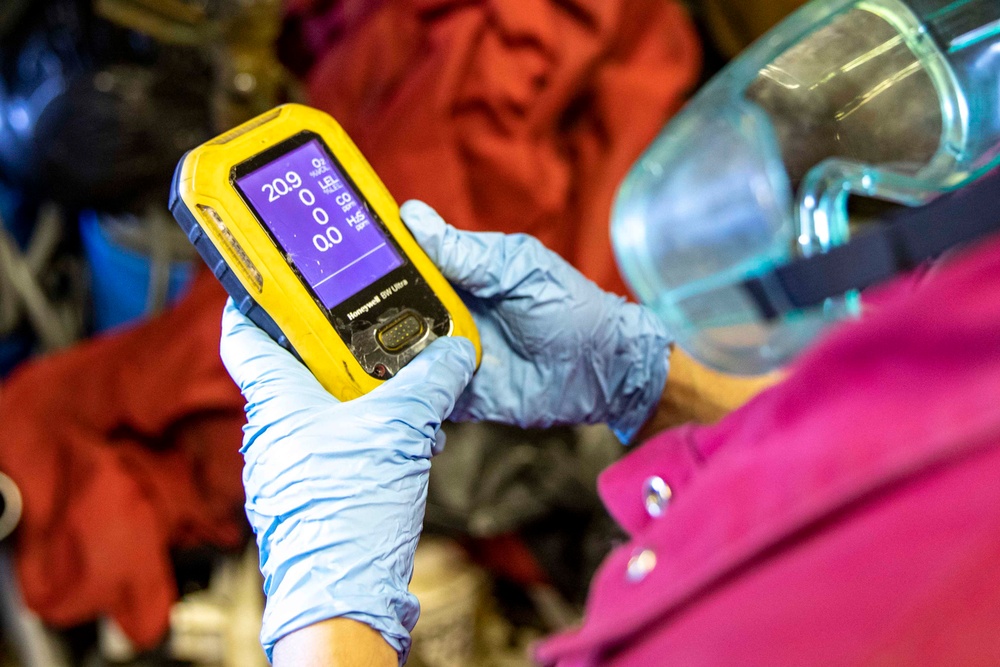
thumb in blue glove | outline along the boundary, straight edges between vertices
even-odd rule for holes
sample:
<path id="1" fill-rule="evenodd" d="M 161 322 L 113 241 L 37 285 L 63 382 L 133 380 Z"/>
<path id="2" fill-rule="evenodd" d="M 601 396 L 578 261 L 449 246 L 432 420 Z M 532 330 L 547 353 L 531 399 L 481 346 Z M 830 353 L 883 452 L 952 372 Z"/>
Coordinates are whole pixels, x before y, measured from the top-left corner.
<path id="1" fill-rule="evenodd" d="M 416 200 L 402 206 L 401 215 L 418 242 L 458 291 L 473 314 L 481 338 L 483 357 L 479 371 L 457 404 L 451 419 L 499 421 L 524 427 L 545 427 L 556 424 L 608 423 L 624 443 L 632 439 L 658 404 L 666 381 L 670 339 L 658 317 L 649 310 L 600 289 L 557 255 L 530 236 L 463 232 L 446 224 L 429 206 Z"/>
<path id="2" fill-rule="evenodd" d="M 247 515 L 257 537 L 267 600 L 260 639 L 270 659 L 274 643 L 284 635 L 326 619 L 344 616 L 375 628 L 404 660 L 420 607 L 407 589 L 425 507 L 430 455 L 444 442 L 440 426 L 471 379 L 475 365 L 475 351 L 469 340 L 448 337 L 436 340 L 390 380 L 372 392 L 345 404 L 332 397 L 302 364 L 237 311 L 231 300 L 223 313 L 222 359 L 247 400 L 243 448 Z"/>

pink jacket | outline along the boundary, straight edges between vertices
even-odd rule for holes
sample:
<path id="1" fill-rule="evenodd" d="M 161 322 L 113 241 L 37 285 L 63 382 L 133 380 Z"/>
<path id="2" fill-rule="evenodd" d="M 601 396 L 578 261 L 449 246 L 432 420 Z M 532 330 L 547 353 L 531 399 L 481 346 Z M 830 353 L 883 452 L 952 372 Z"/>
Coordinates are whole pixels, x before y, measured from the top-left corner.
<path id="1" fill-rule="evenodd" d="M 861 322 L 844 326 L 806 356 L 786 382 L 761 395 L 715 427 L 683 427 L 654 438 L 604 473 L 598 484 L 606 505 L 632 538 L 608 557 L 592 584 L 584 625 L 576 631 L 548 640 L 536 652 L 541 663 L 564 665 L 1000 665 L 1000 241 L 994 240 L 957 257 L 914 290 L 885 299 Z"/>

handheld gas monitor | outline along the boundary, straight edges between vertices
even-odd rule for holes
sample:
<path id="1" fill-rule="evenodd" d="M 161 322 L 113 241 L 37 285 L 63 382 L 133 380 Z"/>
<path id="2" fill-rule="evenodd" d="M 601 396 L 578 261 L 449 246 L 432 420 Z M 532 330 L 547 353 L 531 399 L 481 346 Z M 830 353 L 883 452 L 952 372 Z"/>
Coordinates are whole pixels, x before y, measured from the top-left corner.
<path id="1" fill-rule="evenodd" d="M 397 372 L 437 337 L 454 335 L 470 338 L 481 358 L 478 334 L 467 308 L 401 222 L 396 202 L 344 130 L 328 115 L 305 106 L 289 104 L 274 109 L 193 150 L 183 157 L 175 171 L 170 207 L 175 218 L 243 313 L 284 347 L 295 352 L 326 389 L 341 400 L 349 400 L 374 389 Z"/>

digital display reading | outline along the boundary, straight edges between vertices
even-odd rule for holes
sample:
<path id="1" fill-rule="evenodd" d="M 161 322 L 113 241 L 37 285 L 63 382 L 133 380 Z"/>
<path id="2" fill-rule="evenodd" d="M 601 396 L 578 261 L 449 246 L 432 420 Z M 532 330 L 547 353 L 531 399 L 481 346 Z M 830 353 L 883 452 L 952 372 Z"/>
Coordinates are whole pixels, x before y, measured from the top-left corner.
<path id="1" fill-rule="evenodd" d="M 263 166 L 237 179 L 236 184 L 285 251 L 289 262 L 297 268 L 326 308 L 331 309 L 404 263 L 356 192 L 317 139 L 313 139 Z"/>

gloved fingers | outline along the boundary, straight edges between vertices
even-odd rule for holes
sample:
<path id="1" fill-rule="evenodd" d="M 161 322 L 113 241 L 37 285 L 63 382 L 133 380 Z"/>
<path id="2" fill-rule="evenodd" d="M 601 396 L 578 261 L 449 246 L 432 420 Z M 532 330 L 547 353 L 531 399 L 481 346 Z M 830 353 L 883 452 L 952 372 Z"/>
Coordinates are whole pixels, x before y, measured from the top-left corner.
<path id="1" fill-rule="evenodd" d="M 402 218 L 418 242 L 446 278 L 456 286 L 477 297 L 487 299 L 507 295 L 532 277 L 540 277 L 546 274 L 537 272 L 539 268 L 570 268 L 561 257 L 550 251 L 534 238 L 526 235 L 507 235 L 490 232 L 479 233 L 460 231 L 449 225 L 428 205 L 417 200 L 411 200 L 404 203 L 400 210 Z"/>
<path id="2" fill-rule="evenodd" d="M 431 447 L 431 452 L 434 457 L 439 454 L 444 450 L 446 443 L 446 433 L 442 430 L 439 429 L 436 434 L 435 441 Z"/>
<path id="3" fill-rule="evenodd" d="M 262 405 L 272 398 L 294 401 L 298 407 L 325 406 L 337 402 L 319 383 L 309 370 L 290 353 L 281 347 L 237 309 L 233 301 L 229 298 L 223 312 L 220 354 L 225 367 L 250 404 Z"/>
<path id="4" fill-rule="evenodd" d="M 446 223 L 433 208 L 418 200 L 411 200 L 404 203 L 400 210 L 401 216 L 420 245 L 449 281 L 476 296 L 485 296 L 480 293 L 490 288 L 496 282 L 492 265 L 496 263 L 491 251 L 493 239 L 484 239 L 477 235 L 461 232 Z"/>
<path id="5" fill-rule="evenodd" d="M 472 379 L 476 361 L 475 348 L 469 340 L 461 337 L 444 337 L 437 339 L 422 351 L 392 378 L 370 394 L 371 400 L 384 403 L 391 400 L 401 405 L 400 415 L 405 414 L 408 425 L 422 430 L 431 429 L 426 435 L 433 435 L 442 420 L 451 413 L 458 398 Z"/>

